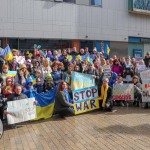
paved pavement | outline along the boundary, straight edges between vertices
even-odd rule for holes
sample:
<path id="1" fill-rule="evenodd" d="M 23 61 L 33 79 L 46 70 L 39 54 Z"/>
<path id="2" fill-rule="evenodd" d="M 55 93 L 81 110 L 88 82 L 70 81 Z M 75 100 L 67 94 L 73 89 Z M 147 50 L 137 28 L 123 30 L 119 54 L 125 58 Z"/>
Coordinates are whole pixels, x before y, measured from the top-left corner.
<path id="1" fill-rule="evenodd" d="M 0 150 L 35 150 L 96 150 L 150 150 L 150 109 L 144 109 L 133 107 L 115 107 L 116 112 L 108 112 L 96 111 L 76 116 L 70 117 L 66 117 L 66 119 L 61 119 L 56 116 L 50 119 L 32 122 L 23 123 L 19 125 L 17 129 L 12 129 L 8 127 L 5 127 L 4 135 L 0 141 Z"/>

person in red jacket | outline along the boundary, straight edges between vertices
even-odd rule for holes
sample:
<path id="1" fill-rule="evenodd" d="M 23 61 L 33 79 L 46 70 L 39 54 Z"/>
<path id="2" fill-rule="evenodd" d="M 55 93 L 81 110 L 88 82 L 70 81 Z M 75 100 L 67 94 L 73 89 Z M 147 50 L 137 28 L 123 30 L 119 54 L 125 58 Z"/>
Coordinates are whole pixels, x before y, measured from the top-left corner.
<path id="1" fill-rule="evenodd" d="M 3 92 L 2 92 L 5 98 L 6 98 L 10 95 L 14 93 L 14 88 L 13 79 L 11 77 L 7 77 L 6 80 L 6 86 L 3 87 Z"/>

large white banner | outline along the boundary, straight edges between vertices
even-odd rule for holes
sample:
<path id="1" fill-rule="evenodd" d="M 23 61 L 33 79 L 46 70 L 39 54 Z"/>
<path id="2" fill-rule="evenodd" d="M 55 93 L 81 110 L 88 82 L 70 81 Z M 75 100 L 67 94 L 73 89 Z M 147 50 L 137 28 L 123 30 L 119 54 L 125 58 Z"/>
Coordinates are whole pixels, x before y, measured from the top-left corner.
<path id="1" fill-rule="evenodd" d="M 8 124 L 12 124 L 16 123 L 23 122 L 34 119 L 37 117 L 36 114 L 36 105 L 33 104 L 35 100 L 34 98 L 28 98 L 30 99 L 25 99 L 13 101 L 7 102 L 8 106 L 7 111 L 11 113 L 12 114 L 8 114 L 7 116 Z"/>

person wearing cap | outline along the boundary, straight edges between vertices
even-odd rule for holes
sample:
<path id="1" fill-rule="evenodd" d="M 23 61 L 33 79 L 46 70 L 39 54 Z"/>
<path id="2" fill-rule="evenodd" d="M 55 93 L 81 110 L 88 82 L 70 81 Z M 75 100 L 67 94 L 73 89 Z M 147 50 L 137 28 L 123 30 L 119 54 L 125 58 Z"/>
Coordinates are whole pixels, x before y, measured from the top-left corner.
<path id="1" fill-rule="evenodd" d="M 34 89 L 38 92 L 36 93 L 40 93 L 44 92 L 43 84 L 42 83 L 40 78 L 36 78 L 36 84 L 34 84 L 33 88 L 34 86 Z"/>
<path id="2" fill-rule="evenodd" d="M 27 69 L 25 64 L 21 64 L 19 67 L 19 68 L 16 75 L 14 79 L 15 85 L 19 84 L 20 85 L 25 86 L 26 82 L 28 79 L 32 79 Z"/>
<path id="3" fill-rule="evenodd" d="M 150 60 L 150 53 L 148 52 L 147 52 L 145 57 L 144 60 L 146 67 L 148 67 Z"/>
<path id="4" fill-rule="evenodd" d="M 112 95 L 112 91 L 111 86 L 110 88 L 108 84 L 109 80 L 110 79 L 106 78 L 103 80 L 103 83 L 100 89 L 100 94 L 99 101 L 100 109 L 103 109 L 107 111 L 112 111 L 113 107 Z"/>
<path id="5" fill-rule="evenodd" d="M 3 96 L 6 98 L 10 95 L 14 93 L 14 88 L 13 79 L 11 77 L 7 77 L 6 80 L 6 85 L 3 87 L 2 92 Z"/>
<path id="6" fill-rule="evenodd" d="M 55 85 L 53 81 L 52 75 L 51 74 L 47 74 L 46 77 L 44 84 L 44 92 L 48 92 L 49 90 L 53 90 L 55 86 Z"/>
<path id="7" fill-rule="evenodd" d="M 135 107 L 135 104 L 138 108 L 139 107 L 139 103 L 143 102 L 142 101 L 142 86 L 139 80 L 139 77 L 136 75 L 134 76 L 133 77 L 134 91 L 134 100 L 133 104 Z"/>

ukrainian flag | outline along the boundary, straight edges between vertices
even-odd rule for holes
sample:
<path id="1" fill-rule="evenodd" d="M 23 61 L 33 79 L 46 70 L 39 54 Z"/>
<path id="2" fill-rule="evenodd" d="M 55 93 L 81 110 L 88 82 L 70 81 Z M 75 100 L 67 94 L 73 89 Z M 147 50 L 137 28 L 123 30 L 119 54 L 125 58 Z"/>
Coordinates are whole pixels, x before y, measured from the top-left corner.
<path id="1" fill-rule="evenodd" d="M 7 76 L 12 77 L 16 76 L 17 72 L 18 71 L 8 71 Z"/>
<path id="2" fill-rule="evenodd" d="M 49 91 L 43 94 L 44 93 L 40 93 L 36 95 L 35 100 L 37 100 L 38 104 L 37 102 L 36 110 L 37 114 L 37 118 L 33 120 L 38 120 L 43 118 L 44 119 L 50 118 L 53 114 L 54 110 L 54 105 L 57 89 L 57 85 L 54 89 L 54 90 Z"/>
<path id="3" fill-rule="evenodd" d="M 11 61 L 13 59 L 13 55 L 9 46 L 8 44 L 7 47 L 1 52 L 1 56 L 4 57 L 5 60 L 7 61 Z"/>
<path id="4" fill-rule="evenodd" d="M 67 59 L 70 61 L 68 62 L 72 61 L 73 57 L 71 55 L 67 55 Z"/>
<path id="5" fill-rule="evenodd" d="M 108 45 L 107 46 L 107 51 L 106 52 L 108 56 L 110 52 L 110 49 Z"/>

